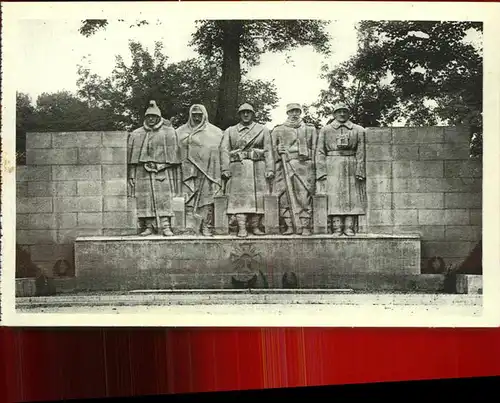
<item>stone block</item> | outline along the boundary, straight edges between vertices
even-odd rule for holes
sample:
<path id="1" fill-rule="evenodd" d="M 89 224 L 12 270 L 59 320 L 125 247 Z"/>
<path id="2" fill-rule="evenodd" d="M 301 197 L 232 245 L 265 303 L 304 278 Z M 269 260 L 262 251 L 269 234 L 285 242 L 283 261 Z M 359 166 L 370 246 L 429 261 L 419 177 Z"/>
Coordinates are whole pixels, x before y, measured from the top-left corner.
<path id="1" fill-rule="evenodd" d="M 366 131 L 366 136 L 365 136 L 367 144 L 378 143 L 384 143 L 389 144 L 392 140 L 392 129 L 388 127 L 376 127 L 372 128 L 367 128 Z"/>
<path id="2" fill-rule="evenodd" d="M 53 211 L 53 205 L 51 197 L 27 197 L 29 198 L 21 197 L 16 198 L 16 214 L 31 213 L 49 213 Z"/>
<path id="3" fill-rule="evenodd" d="M 369 225 L 366 231 L 372 234 L 381 234 L 386 235 L 393 234 L 393 232 L 394 228 L 392 224 L 390 225 Z"/>
<path id="4" fill-rule="evenodd" d="M 476 243 L 472 242 L 464 241 L 422 241 L 422 257 L 428 258 L 435 256 L 440 256 L 446 260 L 446 258 L 455 258 L 459 257 L 466 258 Z"/>
<path id="5" fill-rule="evenodd" d="M 43 166 L 27 165 L 25 166 L 16 166 L 16 181 L 20 182 L 35 181 L 51 181 L 51 166 Z"/>
<path id="6" fill-rule="evenodd" d="M 59 214 L 53 213 L 37 213 L 35 214 L 18 214 L 19 220 L 17 220 L 17 229 L 47 229 L 68 228 L 72 228 L 76 226 L 76 214 L 68 213 Z"/>
<path id="7" fill-rule="evenodd" d="M 392 189 L 394 193 L 404 193 L 415 190 L 414 187 L 410 186 L 410 179 L 403 177 L 396 177 L 392 179 Z"/>
<path id="8" fill-rule="evenodd" d="M 57 244 L 64 245 L 73 245 L 77 237 L 82 236 L 102 236 L 103 232 L 103 229 L 81 228 L 75 228 L 71 229 L 61 229 L 57 230 Z"/>
<path id="9" fill-rule="evenodd" d="M 112 148 L 108 147 L 109 148 L 103 148 L 101 152 L 102 158 L 102 164 L 127 164 L 127 148 L 121 147 L 123 148 L 115 148 L 117 147 Z"/>
<path id="10" fill-rule="evenodd" d="M 104 199 L 104 211 L 114 211 L 123 212 L 128 210 L 128 201 L 126 196 L 105 196 Z"/>
<path id="11" fill-rule="evenodd" d="M 26 182 L 17 182 L 16 185 L 16 197 L 28 197 L 28 183 Z"/>
<path id="12" fill-rule="evenodd" d="M 264 225 L 266 234 L 279 234 L 279 206 L 278 197 L 274 195 L 264 195 Z M 314 195 L 313 197 L 313 204 L 314 202 Z"/>
<path id="13" fill-rule="evenodd" d="M 16 284 L 15 291 L 15 297 L 34 297 L 36 294 L 36 283 L 35 278 L 16 278 L 15 283 Z"/>
<path id="14" fill-rule="evenodd" d="M 443 177 L 444 164 L 443 161 L 395 161 L 392 165 L 392 174 L 394 178 L 413 178 L 417 177 L 424 178 L 430 178 Z"/>
<path id="15" fill-rule="evenodd" d="M 445 143 L 465 143 L 469 144 L 470 140 L 470 132 L 468 126 L 453 126 L 449 127 L 444 127 L 444 135 Z"/>
<path id="16" fill-rule="evenodd" d="M 52 148 L 100 148 L 102 145 L 102 137 L 101 132 L 61 132 L 57 133 L 52 133 Z"/>
<path id="17" fill-rule="evenodd" d="M 478 178 L 407 178 L 406 187 L 407 191 L 420 192 L 424 193 L 433 192 L 480 192 L 482 189 L 482 181 Z"/>
<path id="18" fill-rule="evenodd" d="M 130 228 L 131 226 L 130 213 L 126 212 L 104 212 L 103 217 L 103 228 Z"/>
<path id="19" fill-rule="evenodd" d="M 469 159 L 471 160 L 449 161 L 444 161 L 444 173 L 446 177 L 457 178 L 478 178 L 482 177 L 482 165 L 480 161 Z"/>
<path id="20" fill-rule="evenodd" d="M 445 227 L 436 225 L 415 225 L 413 226 L 395 226 L 393 233 L 396 234 L 417 234 L 421 236 L 422 241 L 443 241 L 445 237 Z"/>
<path id="21" fill-rule="evenodd" d="M 462 225 L 458 226 L 447 226 L 445 232 L 446 236 L 446 240 L 455 241 L 477 241 L 481 239 L 482 235 L 482 228 L 479 226 L 471 226 Z"/>
<path id="22" fill-rule="evenodd" d="M 392 193 L 367 193 L 368 208 L 372 210 L 387 210 L 392 208 Z"/>
<path id="23" fill-rule="evenodd" d="M 389 144 L 366 144 L 366 161 L 392 161 L 392 146 Z"/>
<path id="24" fill-rule="evenodd" d="M 78 164 L 85 165 L 97 165 L 102 163 L 102 148 L 100 147 L 98 148 L 95 147 L 91 148 L 80 148 L 78 151 Z"/>
<path id="25" fill-rule="evenodd" d="M 273 286 L 282 288 L 281 279 L 286 272 L 293 271 L 297 275 L 301 288 L 317 286 L 310 278 L 320 276 L 323 284 L 335 285 L 335 279 L 356 275 L 390 276 L 395 275 L 415 275 L 420 273 L 420 242 L 418 237 L 382 235 L 377 236 L 359 235 L 340 239 L 325 235 L 284 237 L 270 236 L 251 237 L 244 239 L 229 236 L 201 237 L 150 237 L 146 239 L 137 236 L 121 237 L 80 237 L 75 242 L 75 258 L 77 282 L 80 288 L 84 284 L 94 290 L 129 290 L 139 288 L 164 288 L 167 283 L 178 289 L 233 288 L 231 277 L 243 278 L 245 267 L 251 267 L 250 275 L 261 272 Z"/>
<path id="26" fill-rule="evenodd" d="M 78 159 L 77 156 L 77 148 L 68 148 L 66 149 L 28 149 L 26 153 L 26 163 L 29 165 L 61 165 L 76 164 Z"/>
<path id="27" fill-rule="evenodd" d="M 172 226 L 174 230 L 173 232 L 177 231 L 181 232 L 185 230 L 186 226 L 185 197 L 173 197 L 172 203 L 172 207 L 174 214 L 173 220 L 172 222 Z M 135 207 L 130 206 L 129 202 L 129 209 L 130 213 L 135 211 Z M 130 202 L 132 198 L 128 198 L 127 201 Z M 135 218 L 132 219 L 135 221 Z"/>
<path id="28" fill-rule="evenodd" d="M 394 209 L 438 209 L 444 207 L 444 193 L 394 193 Z"/>
<path id="29" fill-rule="evenodd" d="M 469 158 L 470 150 L 468 144 L 465 143 L 461 144 L 431 144 L 433 143 L 419 146 L 419 160 L 468 160 Z"/>
<path id="30" fill-rule="evenodd" d="M 127 178 L 127 168 L 125 164 L 121 164 L 119 165 L 106 165 L 102 166 L 103 177 L 103 181 L 113 180 L 120 179 L 126 180 Z"/>
<path id="31" fill-rule="evenodd" d="M 313 234 L 324 234 L 328 233 L 328 227 L 327 204 L 327 195 L 313 195 Z"/>
<path id="32" fill-rule="evenodd" d="M 77 194 L 76 189 L 76 181 L 61 181 L 55 182 L 49 181 L 51 182 L 28 182 L 28 197 L 40 197 L 63 196 L 73 196 Z"/>
<path id="33" fill-rule="evenodd" d="M 103 215 L 100 211 L 99 213 L 78 213 L 78 227 L 81 228 L 96 228 L 98 229 L 103 228 Z"/>
<path id="34" fill-rule="evenodd" d="M 368 224 L 371 228 L 371 226 L 375 226 L 394 225 L 394 210 L 371 210 L 368 219 Z"/>
<path id="35" fill-rule="evenodd" d="M 392 190 L 392 179 L 390 178 L 378 177 L 367 177 L 366 182 L 366 191 L 369 193 L 387 192 L 391 192 Z"/>
<path id="36" fill-rule="evenodd" d="M 57 230 L 39 229 L 22 230 L 18 229 L 20 230 L 16 230 L 16 243 L 24 245 L 35 245 L 50 244 L 57 243 Z"/>
<path id="37" fill-rule="evenodd" d="M 74 254 L 73 245 L 59 245 L 56 244 L 52 245 L 34 245 L 30 246 L 30 254 L 33 261 L 55 262 L 60 259 L 63 259 L 67 261 L 73 266 L 74 258 Z"/>
<path id="38" fill-rule="evenodd" d="M 98 165 L 69 165 L 67 166 L 52 166 L 52 176 L 54 181 L 58 181 L 79 180 L 84 181 L 97 180 L 101 180 L 101 167 Z"/>
<path id="39" fill-rule="evenodd" d="M 79 196 L 102 196 L 103 194 L 103 187 L 106 182 L 96 181 L 78 181 L 77 184 L 77 192 Z"/>
<path id="40" fill-rule="evenodd" d="M 104 147 L 121 147 L 126 148 L 127 146 L 128 132 L 114 131 L 110 132 L 103 132 L 102 135 L 102 143 Z"/>
<path id="41" fill-rule="evenodd" d="M 470 212 L 470 224 L 473 225 L 477 225 L 482 226 L 482 210 L 480 209 L 471 209 Z"/>
<path id="42" fill-rule="evenodd" d="M 469 209 L 446 209 L 444 212 L 445 217 L 443 222 L 447 225 L 466 225 L 473 224 L 470 219 L 469 214 Z"/>
<path id="43" fill-rule="evenodd" d="M 412 210 L 408 209 L 410 210 L 394 210 L 394 225 L 398 226 L 417 225 L 418 223 L 418 211 L 416 210 Z"/>
<path id="44" fill-rule="evenodd" d="M 456 277 L 456 289 L 458 294 L 483 294 L 483 284 L 482 275 L 470 275 L 458 274 Z"/>
<path id="45" fill-rule="evenodd" d="M 98 196 L 80 196 L 78 197 L 62 197 L 54 198 L 54 212 L 100 212 L 103 208 L 102 197 Z"/>
<path id="46" fill-rule="evenodd" d="M 423 225 L 445 225 L 445 215 L 442 209 L 420 209 L 418 212 L 418 224 Z"/>
<path id="47" fill-rule="evenodd" d="M 44 149 L 51 148 L 52 142 L 52 133 L 36 132 L 27 132 L 26 135 L 26 150 L 33 149 Z"/>
<path id="48" fill-rule="evenodd" d="M 391 162 L 371 161 L 366 161 L 366 167 L 367 177 L 373 178 L 378 177 L 390 178 L 392 176 L 391 167 Z"/>
<path id="49" fill-rule="evenodd" d="M 393 159 L 394 161 L 417 160 L 419 159 L 419 145 L 399 144 L 393 144 L 392 147 Z"/>
<path id="50" fill-rule="evenodd" d="M 478 209 L 482 207 L 482 193 L 445 193 L 444 197 L 445 205 L 445 209 L 462 209 L 473 208 Z"/>
<path id="51" fill-rule="evenodd" d="M 102 189 L 103 195 L 108 196 L 127 196 L 127 182 L 123 179 L 120 179 L 116 180 L 102 181 Z"/>
<path id="52" fill-rule="evenodd" d="M 393 135 L 393 144 L 403 144 L 407 143 L 411 144 L 424 143 L 422 144 L 431 143 L 440 143 L 444 142 L 444 127 L 398 127 L 392 129 Z"/>

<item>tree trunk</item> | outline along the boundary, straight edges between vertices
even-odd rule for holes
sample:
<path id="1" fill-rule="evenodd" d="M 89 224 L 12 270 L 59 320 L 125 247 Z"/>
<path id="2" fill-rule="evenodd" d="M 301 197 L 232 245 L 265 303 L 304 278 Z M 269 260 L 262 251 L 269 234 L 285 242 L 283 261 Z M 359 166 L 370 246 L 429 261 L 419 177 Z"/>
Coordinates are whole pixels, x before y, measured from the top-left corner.
<path id="1" fill-rule="evenodd" d="M 239 85 L 241 80 L 240 51 L 240 46 L 243 29 L 243 23 L 238 20 L 231 20 L 227 21 L 220 21 L 223 31 L 223 56 L 222 71 L 218 93 L 217 108 L 214 124 L 223 130 L 237 122 L 238 94 Z"/>

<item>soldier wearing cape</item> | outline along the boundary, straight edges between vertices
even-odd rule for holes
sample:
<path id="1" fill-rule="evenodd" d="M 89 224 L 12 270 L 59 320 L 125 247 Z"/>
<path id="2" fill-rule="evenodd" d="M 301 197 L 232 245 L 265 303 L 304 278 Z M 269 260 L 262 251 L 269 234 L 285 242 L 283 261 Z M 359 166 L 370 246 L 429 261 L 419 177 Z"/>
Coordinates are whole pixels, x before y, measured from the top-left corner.
<path id="1" fill-rule="evenodd" d="M 223 131 L 209 122 L 207 110 L 203 105 L 195 104 L 190 107 L 188 121 L 177 129 L 179 139 L 182 164 L 182 191 L 185 198 L 186 212 L 186 224 L 187 228 L 203 235 L 208 236 L 212 235 L 214 196 L 218 194 L 221 189 L 220 161 L 219 148 Z"/>
<path id="2" fill-rule="evenodd" d="M 171 218 L 174 214 L 172 208 L 172 200 L 179 190 L 180 160 L 178 139 L 175 131 L 168 120 L 162 118 L 161 112 L 154 101 L 150 101 L 150 105 L 146 111 L 143 126 L 133 131 L 128 138 L 128 170 L 129 194 L 136 198 L 137 214 L 139 222 L 140 234 L 145 236 L 156 232 L 168 236 L 173 235 L 171 224 Z"/>

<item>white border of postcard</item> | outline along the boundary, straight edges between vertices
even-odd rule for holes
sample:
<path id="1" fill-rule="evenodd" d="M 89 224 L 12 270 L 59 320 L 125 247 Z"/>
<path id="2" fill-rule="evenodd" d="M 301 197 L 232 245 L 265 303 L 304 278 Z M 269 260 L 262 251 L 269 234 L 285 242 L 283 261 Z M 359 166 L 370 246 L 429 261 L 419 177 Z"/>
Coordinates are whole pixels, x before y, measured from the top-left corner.
<path id="1" fill-rule="evenodd" d="M 360 2 L 222 2 L 202 1 L 198 2 L 49 2 L 31 3 L 11 2 L 2 4 L 2 137 L 3 144 L 2 185 L 2 259 L 1 298 L 2 324 L 9 326 L 266 326 L 403 327 L 495 327 L 500 323 L 500 290 L 499 187 L 500 92 L 498 39 L 500 35 L 500 5 L 492 3 Z M 127 18 L 135 14 L 140 18 L 157 18 L 162 15 L 173 19 L 184 13 L 190 13 L 193 17 L 213 19 L 250 18 L 295 18 L 362 20 L 469 20 L 484 22 L 484 104 L 483 209 L 483 309 L 479 315 L 463 316 L 455 313 L 445 305 L 438 308 L 411 306 L 353 306 L 348 309 L 330 305 L 228 306 L 207 305 L 199 306 L 171 306 L 164 309 L 161 315 L 140 312 L 133 314 L 83 314 L 15 313 L 15 135 L 15 96 L 17 77 L 12 63 L 16 50 L 16 21 L 20 19 L 46 19 Z"/>

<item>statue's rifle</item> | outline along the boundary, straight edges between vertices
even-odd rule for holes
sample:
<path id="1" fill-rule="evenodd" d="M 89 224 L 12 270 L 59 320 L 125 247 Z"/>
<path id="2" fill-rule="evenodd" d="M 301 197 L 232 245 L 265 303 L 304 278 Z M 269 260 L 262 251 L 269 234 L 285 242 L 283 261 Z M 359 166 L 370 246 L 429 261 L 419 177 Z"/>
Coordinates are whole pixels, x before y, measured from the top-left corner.
<path id="1" fill-rule="evenodd" d="M 292 224 L 295 233 L 298 233 L 299 227 L 298 207 L 295 199 L 293 196 L 293 189 L 291 179 L 289 172 L 287 153 L 283 153 L 281 156 L 281 160 L 283 168 L 283 171 L 285 179 L 285 187 L 289 203 L 289 207 L 291 215 Z"/>

